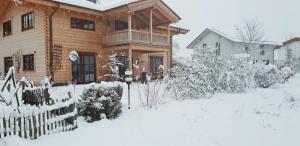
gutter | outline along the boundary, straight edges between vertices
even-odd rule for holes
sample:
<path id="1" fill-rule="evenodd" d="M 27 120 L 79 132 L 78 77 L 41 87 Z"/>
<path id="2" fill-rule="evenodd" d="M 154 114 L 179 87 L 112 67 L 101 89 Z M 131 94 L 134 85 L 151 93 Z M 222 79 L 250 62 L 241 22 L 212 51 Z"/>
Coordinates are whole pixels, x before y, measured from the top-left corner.
<path id="1" fill-rule="evenodd" d="M 49 47 L 50 63 L 50 71 L 51 81 L 54 81 L 54 76 L 53 61 L 53 17 L 56 12 L 57 12 L 60 7 L 60 4 L 58 3 L 56 3 L 57 7 L 56 6 L 50 14 L 49 17 L 49 45 L 50 49 Z"/>

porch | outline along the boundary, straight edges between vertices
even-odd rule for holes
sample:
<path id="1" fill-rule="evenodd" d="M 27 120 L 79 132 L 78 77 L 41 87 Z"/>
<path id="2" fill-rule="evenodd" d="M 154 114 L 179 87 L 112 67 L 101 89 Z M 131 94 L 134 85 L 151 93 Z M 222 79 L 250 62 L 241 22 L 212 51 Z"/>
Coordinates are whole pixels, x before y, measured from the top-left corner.
<path id="1" fill-rule="evenodd" d="M 139 44 L 146 45 L 161 46 L 165 47 L 167 46 L 171 46 L 171 38 L 173 34 L 171 29 L 170 24 L 175 23 L 179 20 L 174 14 L 164 9 L 168 9 L 161 4 L 160 6 L 154 4 L 147 7 L 143 7 L 130 10 L 123 10 L 118 13 L 106 14 L 110 17 L 106 17 L 104 36 L 102 39 L 102 41 L 105 47 L 108 47 L 125 44 Z"/>
<path id="2" fill-rule="evenodd" d="M 116 54 L 117 57 L 116 57 L 120 64 L 123 64 L 118 66 L 119 68 L 119 74 L 122 78 L 123 77 L 127 69 L 132 70 L 134 80 L 138 80 L 142 77 L 142 73 L 145 73 L 153 79 L 157 79 L 157 78 L 162 71 L 163 71 L 164 75 L 168 74 L 168 70 L 170 69 L 170 59 L 171 61 L 170 53 L 170 49 L 166 47 L 145 47 L 137 45 L 131 45 L 126 47 L 122 47 L 106 48 L 106 50 L 110 50 L 105 52 L 106 56 L 113 55 L 111 54 Z M 104 74 L 106 73 L 101 73 Z"/>
<path id="3" fill-rule="evenodd" d="M 148 45 L 166 46 L 170 46 L 170 41 L 169 43 L 170 36 L 169 36 L 165 34 L 153 33 L 151 34 L 150 32 L 138 30 L 131 30 L 131 38 L 130 40 L 129 30 L 127 29 L 128 30 L 116 31 L 106 35 L 104 39 L 105 40 L 104 43 L 106 46 L 110 46 L 123 44 L 132 43 L 138 43 Z M 152 35 L 152 39 L 151 37 Z"/>

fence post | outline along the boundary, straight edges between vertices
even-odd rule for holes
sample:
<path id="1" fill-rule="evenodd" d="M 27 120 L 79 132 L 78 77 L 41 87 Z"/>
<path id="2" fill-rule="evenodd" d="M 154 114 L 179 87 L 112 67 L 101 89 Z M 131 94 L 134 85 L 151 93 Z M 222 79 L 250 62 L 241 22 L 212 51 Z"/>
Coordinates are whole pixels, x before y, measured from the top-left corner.
<path id="1" fill-rule="evenodd" d="M 2 133 L 4 132 L 2 131 L 4 128 L 3 123 L 3 119 L 4 118 L 0 117 L 0 138 L 4 137 Z"/>
<path id="2" fill-rule="evenodd" d="M 3 123 L 4 127 L 4 137 L 8 136 L 7 135 L 7 120 L 5 115 L 4 117 Z"/>

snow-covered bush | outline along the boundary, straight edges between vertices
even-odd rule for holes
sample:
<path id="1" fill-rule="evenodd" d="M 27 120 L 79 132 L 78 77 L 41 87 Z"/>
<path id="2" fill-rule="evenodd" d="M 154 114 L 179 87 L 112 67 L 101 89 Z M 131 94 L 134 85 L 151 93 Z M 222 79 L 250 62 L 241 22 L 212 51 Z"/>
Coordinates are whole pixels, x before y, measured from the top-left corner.
<path id="1" fill-rule="evenodd" d="M 82 94 L 80 100 L 79 98 L 78 109 L 79 115 L 84 117 L 88 122 L 92 122 L 100 120 L 105 117 L 108 119 L 114 119 L 118 117 L 120 115 L 121 111 L 122 104 L 121 103 L 122 92 L 122 88 L 121 86 L 113 87 L 109 87 L 92 85 L 92 86 L 87 89 L 84 90 Z"/>
<path id="2" fill-rule="evenodd" d="M 292 76 L 294 75 L 294 73 L 291 67 L 286 66 L 284 67 L 283 67 L 279 70 L 281 71 L 283 80 L 286 81 Z"/>
<path id="3" fill-rule="evenodd" d="M 216 55 L 215 49 L 198 47 L 194 48 L 194 52 L 192 56 L 192 60 L 185 65 L 173 68 L 172 72 L 172 76 L 167 87 L 173 91 L 180 91 L 174 93 L 179 93 L 178 97 L 179 96 L 184 98 L 185 97 L 198 98 L 204 96 L 208 96 L 213 94 L 217 91 L 218 87 L 218 80 L 222 66 L 222 62 L 221 57 Z M 177 84 L 183 84 L 181 85 L 175 85 Z"/>
<path id="4" fill-rule="evenodd" d="M 255 71 L 254 80 L 256 83 L 256 84 L 258 87 L 267 88 L 277 83 L 281 83 L 283 80 L 282 75 L 280 71 L 276 66 L 272 65 L 256 65 L 254 69 Z"/>
<path id="5" fill-rule="evenodd" d="M 168 89 L 175 95 L 176 99 L 184 99 L 188 97 L 194 98 L 205 97 L 212 95 L 216 93 L 239 93 L 243 92 L 247 89 L 258 87 L 268 87 L 276 83 L 282 82 L 282 75 L 276 66 L 270 65 L 258 65 L 250 63 L 246 58 L 234 56 L 230 57 L 223 57 L 217 55 L 215 49 L 198 47 L 194 48 L 194 52 L 191 60 L 187 64 L 181 65 L 176 66 L 172 68 L 171 75 L 168 81 Z"/>
<path id="6" fill-rule="evenodd" d="M 252 64 L 248 62 L 246 58 L 236 57 L 226 57 L 228 58 L 223 58 L 222 65 L 223 63 L 221 70 L 220 69 L 220 74 L 218 82 L 218 92 L 235 93 L 245 92 L 245 89 L 254 88 L 255 86 L 255 82 L 253 81 L 254 71 L 252 70 L 253 66 Z"/>
<path id="7" fill-rule="evenodd" d="M 184 97 L 189 96 L 190 92 L 189 84 L 191 83 L 189 79 L 190 69 L 189 65 L 178 64 L 171 69 L 171 73 L 168 79 L 167 80 L 167 89 L 174 93 L 176 100 L 182 100 Z"/>
<path id="8" fill-rule="evenodd" d="M 4 78 L 4 76 L 2 72 L 0 72 L 0 80 L 3 80 Z"/>
<path id="9" fill-rule="evenodd" d="M 113 54 L 109 56 L 108 56 L 107 60 L 107 64 L 101 67 L 106 70 L 107 73 L 101 78 L 112 81 L 116 81 L 122 79 L 119 74 L 119 66 L 124 66 L 117 58 L 117 54 L 115 53 Z"/>

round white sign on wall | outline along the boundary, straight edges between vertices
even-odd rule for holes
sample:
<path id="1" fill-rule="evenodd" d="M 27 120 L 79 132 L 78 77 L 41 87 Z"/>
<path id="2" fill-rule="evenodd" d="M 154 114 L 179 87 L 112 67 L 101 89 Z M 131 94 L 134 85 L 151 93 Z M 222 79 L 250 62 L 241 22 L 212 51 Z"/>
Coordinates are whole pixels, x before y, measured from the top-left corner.
<path id="1" fill-rule="evenodd" d="M 77 61 L 79 59 L 79 55 L 78 55 L 77 51 L 71 51 L 69 55 L 69 59 L 73 62 Z"/>

